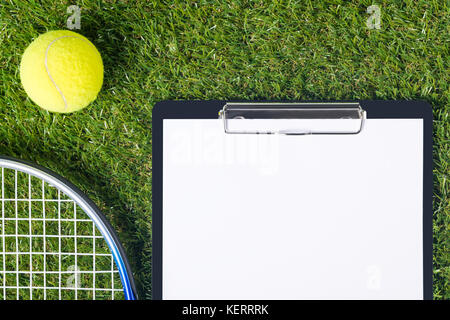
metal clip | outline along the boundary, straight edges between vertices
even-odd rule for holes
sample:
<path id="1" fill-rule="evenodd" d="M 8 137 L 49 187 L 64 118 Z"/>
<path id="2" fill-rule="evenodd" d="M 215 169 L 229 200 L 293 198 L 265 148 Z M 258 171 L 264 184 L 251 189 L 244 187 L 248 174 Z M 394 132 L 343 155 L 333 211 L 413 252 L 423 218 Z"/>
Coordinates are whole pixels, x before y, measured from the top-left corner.
<path id="1" fill-rule="evenodd" d="M 357 134 L 361 132 L 363 128 L 366 116 L 366 112 L 362 109 L 359 103 L 227 103 L 219 113 L 219 118 L 223 120 L 225 134 L 274 134 L 295 135 L 318 134 Z"/>

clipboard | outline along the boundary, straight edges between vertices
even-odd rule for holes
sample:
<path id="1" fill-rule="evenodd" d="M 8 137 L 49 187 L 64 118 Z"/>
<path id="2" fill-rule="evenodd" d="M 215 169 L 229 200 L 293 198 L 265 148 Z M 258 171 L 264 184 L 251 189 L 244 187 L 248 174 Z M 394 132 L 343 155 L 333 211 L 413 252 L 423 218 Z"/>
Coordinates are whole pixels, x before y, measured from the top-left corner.
<path id="1" fill-rule="evenodd" d="M 152 195 L 153 281 L 153 299 L 202 300 L 356 299 L 432 299 L 432 109 L 425 101 L 295 102 L 164 101 L 156 104 L 153 110 L 153 183 Z"/>

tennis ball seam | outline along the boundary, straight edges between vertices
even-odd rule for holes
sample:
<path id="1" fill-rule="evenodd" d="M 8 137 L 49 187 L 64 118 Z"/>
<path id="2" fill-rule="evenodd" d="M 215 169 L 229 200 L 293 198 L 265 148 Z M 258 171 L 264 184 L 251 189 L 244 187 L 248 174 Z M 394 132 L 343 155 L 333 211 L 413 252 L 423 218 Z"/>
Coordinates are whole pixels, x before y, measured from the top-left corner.
<path id="1" fill-rule="evenodd" d="M 81 39 L 93 46 L 88 40 L 81 37 L 69 35 L 65 35 L 67 36 L 61 36 L 55 39 L 49 43 L 46 49 L 44 63 L 45 68 L 49 78 L 61 96 L 63 100 L 64 104 L 64 110 L 68 110 L 68 104 L 66 98 L 63 93 L 62 91 L 56 83 L 51 75 L 50 71 L 48 67 L 48 53 L 52 45 L 57 41 L 64 38 L 74 38 Z"/>

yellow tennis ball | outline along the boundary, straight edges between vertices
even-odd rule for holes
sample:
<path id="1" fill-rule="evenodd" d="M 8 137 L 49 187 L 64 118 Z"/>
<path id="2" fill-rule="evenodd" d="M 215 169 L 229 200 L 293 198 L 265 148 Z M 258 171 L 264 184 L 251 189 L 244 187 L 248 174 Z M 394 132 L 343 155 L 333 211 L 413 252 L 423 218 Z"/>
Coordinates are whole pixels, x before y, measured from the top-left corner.
<path id="1" fill-rule="evenodd" d="M 82 109 L 95 100 L 102 86 L 103 80 L 103 65 L 101 55 L 93 44 L 86 38 L 72 31 L 63 30 L 61 31 L 51 31 L 41 35 L 30 44 L 23 54 L 20 66 L 20 76 L 23 87 L 31 100 L 44 109 L 54 112 L 68 113 Z"/>

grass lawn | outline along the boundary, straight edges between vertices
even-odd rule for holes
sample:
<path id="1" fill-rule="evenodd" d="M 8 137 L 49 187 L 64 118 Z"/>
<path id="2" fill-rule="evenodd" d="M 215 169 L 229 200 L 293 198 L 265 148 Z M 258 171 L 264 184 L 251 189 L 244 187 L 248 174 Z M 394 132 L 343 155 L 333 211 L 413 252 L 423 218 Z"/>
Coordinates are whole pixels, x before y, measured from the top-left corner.
<path id="1" fill-rule="evenodd" d="M 450 9 L 446 1 L 377 1 L 381 9 L 381 30 L 369 30 L 365 24 L 369 15 L 365 10 L 373 1 L 226 1 L 200 0 L 188 5 L 179 0 L 167 1 L 19 1 L 11 0 L 0 2 L 0 154 L 26 159 L 47 167 L 66 177 L 88 194 L 101 208 L 118 232 L 127 252 L 135 274 L 141 298 L 151 298 L 151 254 L 152 108 L 157 101 L 168 99 L 276 99 L 297 100 L 418 99 L 427 101 L 433 106 L 434 119 L 434 299 L 450 299 L 450 217 L 449 190 L 450 126 L 449 53 Z M 20 83 L 18 68 L 22 52 L 32 40 L 45 31 L 66 28 L 67 6 L 77 4 L 82 8 L 80 33 L 89 38 L 99 49 L 105 65 L 105 82 L 97 100 L 83 111 L 68 115 L 54 114 L 41 110 L 28 99 Z"/>

